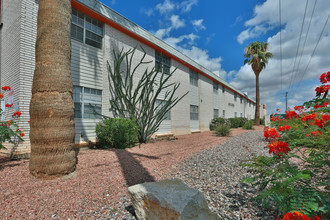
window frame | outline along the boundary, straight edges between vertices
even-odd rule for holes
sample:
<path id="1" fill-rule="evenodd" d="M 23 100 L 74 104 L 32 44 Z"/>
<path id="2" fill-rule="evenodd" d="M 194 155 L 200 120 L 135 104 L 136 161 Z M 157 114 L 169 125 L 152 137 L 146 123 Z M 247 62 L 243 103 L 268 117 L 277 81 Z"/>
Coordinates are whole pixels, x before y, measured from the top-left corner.
<path id="1" fill-rule="evenodd" d="M 213 117 L 214 119 L 219 117 L 219 109 L 214 109 L 213 113 Z"/>
<path id="2" fill-rule="evenodd" d="M 214 94 L 218 94 L 218 89 L 219 85 L 215 82 L 213 80 L 213 92 Z"/>
<path id="3" fill-rule="evenodd" d="M 73 88 L 73 99 L 75 107 L 75 111 L 74 116 L 75 119 L 100 119 L 103 117 L 93 114 L 95 116 L 93 117 L 86 117 L 87 114 L 91 115 L 92 113 L 89 113 L 85 112 L 85 105 L 89 105 L 90 104 L 99 109 L 99 113 L 102 114 L 102 90 L 98 89 L 90 88 L 91 87 L 78 86 L 74 85 Z M 75 117 L 77 116 L 76 105 L 80 105 L 80 117 Z M 91 95 L 91 99 L 94 95 L 93 102 L 87 100 L 86 97 Z M 100 99 L 100 101 L 95 101 L 98 96 Z M 81 89 L 78 94 L 76 91 L 77 89 Z"/>
<path id="4" fill-rule="evenodd" d="M 190 120 L 194 121 L 198 121 L 199 119 L 199 106 L 195 105 L 190 105 Z"/>
<path id="5" fill-rule="evenodd" d="M 162 107 L 164 102 L 169 102 L 166 100 L 156 99 L 155 105 L 156 109 L 157 112 L 157 107 L 161 107 L 160 108 Z M 164 121 L 167 121 L 171 120 L 171 108 L 164 116 Z"/>
<path id="6" fill-rule="evenodd" d="M 155 51 L 155 65 L 156 71 L 160 72 L 158 73 L 163 73 L 167 75 L 170 75 L 171 73 L 171 58 L 156 50 Z"/>
<path id="7" fill-rule="evenodd" d="M 198 87 L 199 75 L 198 73 L 191 69 L 189 69 L 189 77 L 190 85 Z"/>
<path id="8" fill-rule="evenodd" d="M 104 24 L 101 22 L 91 17 L 76 9 L 72 8 L 72 13 L 71 32 L 71 39 L 73 39 L 82 43 L 86 44 L 95 48 L 102 49 L 103 45 L 104 31 Z M 82 40 L 72 36 L 74 26 L 76 28 L 81 28 L 82 30 Z M 87 37 L 88 34 L 91 34 L 91 36 L 95 35 L 95 36 L 100 38 L 101 40 L 100 41 L 94 40 L 93 41 L 92 37 Z M 86 27 L 88 26 L 87 22 L 91 24 L 91 28 Z M 95 25 L 96 27 L 96 31 L 92 30 Z M 96 45 L 91 43 L 91 42 L 95 42 L 97 44 Z M 77 17 L 77 21 L 75 21 L 74 17 Z M 91 22 L 86 21 L 88 20 L 89 18 Z M 99 46 L 95 46 L 98 45 L 99 43 Z M 77 15 L 74 14 L 76 13 Z"/>

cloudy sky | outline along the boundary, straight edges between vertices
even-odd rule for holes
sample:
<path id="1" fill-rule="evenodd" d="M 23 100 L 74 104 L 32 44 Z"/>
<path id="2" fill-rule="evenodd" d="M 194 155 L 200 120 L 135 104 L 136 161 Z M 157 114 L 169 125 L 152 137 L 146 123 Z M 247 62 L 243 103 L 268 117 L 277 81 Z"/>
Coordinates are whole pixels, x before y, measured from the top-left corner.
<path id="1" fill-rule="evenodd" d="M 213 0 L 100 0 L 105 4 L 177 49 L 224 79 L 243 92 L 248 92 L 250 97 L 255 98 L 255 76 L 250 66 L 244 66 L 244 47 L 255 41 L 264 41 L 269 43 L 269 51 L 274 54 L 274 58 L 270 60 L 265 70 L 261 71 L 260 80 L 261 103 L 267 104 L 269 113 L 274 113 L 276 108 L 280 108 L 282 114 L 285 109 L 285 93 L 288 92 L 288 106 L 291 107 L 313 98 L 315 94 L 314 90 L 319 84 L 319 75 L 330 70 L 330 0 L 237 0 L 233 1 Z"/>

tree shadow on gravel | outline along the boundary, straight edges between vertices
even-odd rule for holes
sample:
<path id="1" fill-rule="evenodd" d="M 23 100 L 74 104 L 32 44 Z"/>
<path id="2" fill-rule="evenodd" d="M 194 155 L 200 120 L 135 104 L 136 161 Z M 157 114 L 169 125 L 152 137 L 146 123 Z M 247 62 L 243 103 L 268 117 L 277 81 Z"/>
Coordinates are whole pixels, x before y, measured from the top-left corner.
<path id="1" fill-rule="evenodd" d="M 1 155 L 0 156 L 0 171 L 5 169 L 7 167 L 12 167 L 19 166 L 23 163 L 20 161 L 24 159 L 12 159 L 12 158 Z"/>
<path id="2" fill-rule="evenodd" d="M 145 157 L 149 159 L 161 159 L 158 157 L 151 156 L 139 154 L 129 152 L 124 149 L 114 149 L 113 151 L 115 152 L 117 156 L 125 179 L 128 186 L 132 186 L 138 184 L 146 182 L 154 182 L 155 178 L 148 172 L 146 168 L 144 168 L 140 162 L 132 156 L 135 155 L 141 157 Z"/>

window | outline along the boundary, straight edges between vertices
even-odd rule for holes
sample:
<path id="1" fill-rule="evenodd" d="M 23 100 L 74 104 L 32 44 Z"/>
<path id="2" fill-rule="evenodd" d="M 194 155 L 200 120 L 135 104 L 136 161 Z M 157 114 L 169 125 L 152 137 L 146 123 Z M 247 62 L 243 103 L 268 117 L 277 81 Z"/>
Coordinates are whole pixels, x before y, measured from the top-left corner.
<path id="1" fill-rule="evenodd" d="M 225 93 L 225 88 L 226 87 L 222 86 L 222 93 Z"/>
<path id="2" fill-rule="evenodd" d="M 237 118 L 237 112 L 235 112 L 234 115 L 235 118 Z"/>
<path id="3" fill-rule="evenodd" d="M 242 97 L 240 97 L 240 98 L 240 102 L 242 105 L 243 101 Z"/>
<path id="4" fill-rule="evenodd" d="M 197 73 L 194 71 L 190 69 L 190 85 L 197 86 L 198 86 L 198 73 Z"/>
<path id="5" fill-rule="evenodd" d="M 213 116 L 214 119 L 219 117 L 219 110 L 218 109 L 214 109 L 214 118 Z"/>
<path id="6" fill-rule="evenodd" d="M 241 112 L 240 115 L 241 119 L 243 116 L 243 114 Z"/>
<path id="7" fill-rule="evenodd" d="M 190 120 L 199 120 L 198 107 L 199 106 L 191 105 L 190 106 Z"/>
<path id="8" fill-rule="evenodd" d="M 225 110 L 223 110 L 223 114 L 222 117 L 225 118 Z"/>
<path id="9" fill-rule="evenodd" d="M 214 94 L 218 94 L 218 84 L 215 82 L 213 82 L 213 90 Z"/>
<path id="10" fill-rule="evenodd" d="M 236 103 L 237 99 L 237 95 L 238 94 L 234 93 L 234 100 Z"/>
<path id="11" fill-rule="evenodd" d="M 97 113 L 101 114 L 102 110 L 101 111 L 102 105 L 102 90 L 95 89 L 84 87 L 78 86 L 74 86 L 73 89 L 73 97 L 75 109 L 74 114 L 74 118 L 87 118 L 92 119 L 101 118 L 101 116 L 94 114 L 94 108 Z"/>
<path id="12" fill-rule="evenodd" d="M 103 24 L 100 22 L 86 15 L 81 12 L 74 9 L 72 11 L 71 38 L 81 42 L 92 46 L 100 49 L 102 48 L 103 28 Z"/>
<path id="13" fill-rule="evenodd" d="M 251 102 L 249 102 L 249 107 L 251 107 Z"/>
<path id="14" fill-rule="evenodd" d="M 156 106 L 157 111 L 159 108 L 159 110 L 165 105 L 167 101 L 165 100 L 159 100 L 157 99 L 155 104 Z M 171 120 L 171 114 L 170 114 L 171 112 L 169 111 L 167 112 L 166 112 L 164 116 L 164 120 Z"/>
<path id="15" fill-rule="evenodd" d="M 170 75 L 170 69 L 171 65 L 170 58 L 163 54 L 157 51 L 155 53 L 155 65 L 156 71 L 166 74 Z"/>

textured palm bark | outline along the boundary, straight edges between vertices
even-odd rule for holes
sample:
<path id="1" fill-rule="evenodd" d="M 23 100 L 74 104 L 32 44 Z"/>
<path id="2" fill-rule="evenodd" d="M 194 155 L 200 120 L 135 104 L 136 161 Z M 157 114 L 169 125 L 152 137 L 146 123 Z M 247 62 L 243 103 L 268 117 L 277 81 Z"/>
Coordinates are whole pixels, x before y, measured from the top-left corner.
<path id="1" fill-rule="evenodd" d="M 260 58 L 256 58 L 254 62 L 252 64 L 252 68 L 255 74 L 256 78 L 256 101 L 255 118 L 255 125 L 260 125 L 260 99 L 259 82 L 259 77 L 260 73 L 262 70 L 260 63 Z"/>
<path id="2" fill-rule="evenodd" d="M 260 125 L 260 98 L 259 83 L 259 74 L 260 73 L 256 74 L 256 102 L 255 117 L 255 125 Z"/>
<path id="3" fill-rule="evenodd" d="M 32 90 L 32 97 L 30 107 L 30 127 L 31 155 L 29 167 L 31 175 L 43 179 L 50 179 L 65 176 L 75 171 L 76 165 L 76 157 L 74 149 L 75 124 L 74 123 L 74 105 L 72 95 L 73 90 L 72 79 L 70 72 L 71 40 L 70 42 L 71 20 L 71 0 L 39 0 L 37 39 L 36 46 L 36 66 L 34 74 Z"/>

